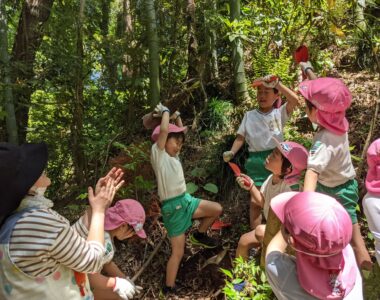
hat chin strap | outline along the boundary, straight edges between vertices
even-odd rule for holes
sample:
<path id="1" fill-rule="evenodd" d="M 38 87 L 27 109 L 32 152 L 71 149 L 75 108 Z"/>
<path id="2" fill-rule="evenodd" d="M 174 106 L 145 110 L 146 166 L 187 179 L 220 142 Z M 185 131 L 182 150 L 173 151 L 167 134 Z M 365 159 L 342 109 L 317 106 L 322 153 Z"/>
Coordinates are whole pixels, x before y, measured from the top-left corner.
<path id="1" fill-rule="evenodd" d="M 309 256 L 315 257 L 319 257 L 323 258 L 330 257 L 334 256 L 342 252 L 340 251 L 339 251 L 329 254 L 319 254 L 307 252 L 296 248 L 293 246 L 289 239 L 291 237 L 289 237 L 287 242 L 290 247 L 297 252 L 299 252 Z"/>

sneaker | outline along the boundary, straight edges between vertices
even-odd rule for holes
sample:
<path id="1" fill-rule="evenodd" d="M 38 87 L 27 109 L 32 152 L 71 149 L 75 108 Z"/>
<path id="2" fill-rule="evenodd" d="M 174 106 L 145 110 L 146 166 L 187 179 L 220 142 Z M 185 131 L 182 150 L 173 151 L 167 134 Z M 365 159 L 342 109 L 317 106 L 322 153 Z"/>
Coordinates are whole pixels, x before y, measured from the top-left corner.
<path id="1" fill-rule="evenodd" d="M 201 246 L 205 248 L 215 248 L 219 245 L 218 244 L 217 240 L 208 236 L 204 233 L 201 233 L 197 231 L 197 232 L 192 233 L 190 236 L 190 242 L 195 245 Z"/>
<path id="2" fill-rule="evenodd" d="M 164 285 L 162 289 L 162 293 L 165 295 L 170 294 L 176 294 L 177 290 L 177 287 L 176 286 L 172 287 L 171 287 Z"/>

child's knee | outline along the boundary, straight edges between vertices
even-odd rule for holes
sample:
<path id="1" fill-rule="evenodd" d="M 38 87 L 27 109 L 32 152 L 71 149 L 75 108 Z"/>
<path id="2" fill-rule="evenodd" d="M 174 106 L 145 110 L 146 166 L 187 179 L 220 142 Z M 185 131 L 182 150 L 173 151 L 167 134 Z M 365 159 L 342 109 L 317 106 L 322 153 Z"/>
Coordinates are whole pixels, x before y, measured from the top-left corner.
<path id="1" fill-rule="evenodd" d="M 218 216 L 220 216 L 222 214 L 223 210 L 223 208 L 220 203 L 216 203 L 215 211 L 215 215 Z"/>
<path id="2" fill-rule="evenodd" d="M 250 240 L 252 239 L 250 239 L 248 234 L 243 234 L 240 238 L 238 243 L 238 247 L 245 247 L 243 248 L 249 247 L 252 241 Z"/>
<path id="3" fill-rule="evenodd" d="M 265 231 L 265 225 L 258 225 L 255 230 L 255 235 L 258 241 L 262 241 L 264 237 Z"/>

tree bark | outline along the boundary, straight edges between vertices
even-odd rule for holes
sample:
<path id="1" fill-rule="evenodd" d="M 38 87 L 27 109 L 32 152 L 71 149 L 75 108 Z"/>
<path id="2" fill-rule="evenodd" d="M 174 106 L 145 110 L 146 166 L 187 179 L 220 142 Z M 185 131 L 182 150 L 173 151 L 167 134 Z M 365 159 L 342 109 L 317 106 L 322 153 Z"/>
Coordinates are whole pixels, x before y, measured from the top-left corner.
<path id="1" fill-rule="evenodd" d="M 215 79 L 214 80 L 219 78 L 218 65 L 216 46 L 216 32 L 209 20 L 206 20 L 207 32 L 207 41 L 210 58 L 209 67 L 211 75 L 211 79 Z M 208 6 L 212 13 L 215 13 L 217 9 L 216 5 L 216 1 L 210 0 L 208 0 Z"/>
<path id="2" fill-rule="evenodd" d="M 248 95 L 246 80 L 244 66 L 244 55 L 243 48 L 241 40 L 237 36 L 232 42 L 232 59 L 234 79 L 234 83 L 236 99 L 236 103 L 238 104 L 247 99 L 249 99 L 249 93 Z M 240 0 L 230 0 L 230 17 L 231 21 L 235 20 L 239 21 L 240 17 Z"/>
<path id="3" fill-rule="evenodd" d="M 144 0 L 146 15 L 146 22 L 148 42 L 149 52 L 150 89 L 150 100 L 152 109 L 160 100 L 160 92 L 159 69 L 160 60 L 159 55 L 159 42 L 157 33 L 156 16 L 153 0 Z"/>
<path id="4" fill-rule="evenodd" d="M 198 43 L 196 35 L 195 12 L 196 8 L 194 0 L 187 0 L 187 6 L 186 10 L 187 14 L 188 41 L 188 62 L 187 79 L 198 77 L 198 72 L 197 68 L 199 67 L 198 48 Z"/>
<path id="5" fill-rule="evenodd" d="M 8 50 L 7 22 L 7 18 L 5 8 L 5 0 L 0 0 L 0 68 L 0 73 L 3 78 L 3 83 L 0 87 L 0 99 L 2 95 L 6 115 L 7 139 L 9 143 L 18 144 L 18 134 L 16 118 L 14 104 L 13 93 L 11 85 L 10 66 L 10 60 Z"/>
<path id="6" fill-rule="evenodd" d="M 54 0 L 26 0 L 23 5 L 22 11 L 20 17 L 11 57 L 12 73 L 12 82 L 16 87 L 13 91 L 16 107 L 16 115 L 18 124 L 19 142 L 24 142 L 26 138 L 26 130 L 28 123 L 28 115 L 31 96 L 33 89 L 31 81 L 34 75 L 33 68 L 36 53 L 42 41 L 43 33 L 43 28 L 50 15 L 51 8 Z"/>

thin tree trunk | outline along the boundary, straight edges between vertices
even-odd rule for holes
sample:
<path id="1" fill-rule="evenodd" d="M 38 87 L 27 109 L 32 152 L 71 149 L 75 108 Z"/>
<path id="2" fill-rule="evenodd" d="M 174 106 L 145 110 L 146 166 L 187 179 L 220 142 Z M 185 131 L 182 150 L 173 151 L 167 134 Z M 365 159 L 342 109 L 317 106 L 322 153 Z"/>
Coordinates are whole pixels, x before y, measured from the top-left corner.
<path id="1" fill-rule="evenodd" d="M 28 123 L 28 115 L 31 95 L 33 90 L 30 80 L 34 77 L 33 66 L 35 59 L 35 55 L 42 41 L 43 33 L 43 27 L 50 15 L 51 8 L 54 0 L 26 0 L 23 5 L 22 11 L 20 17 L 11 57 L 12 73 L 12 80 L 13 86 L 19 87 L 13 89 L 14 100 L 16 107 L 16 114 L 18 125 L 19 143 L 25 142 L 26 137 L 26 130 Z"/>
<path id="2" fill-rule="evenodd" d="M 10 68 L 10 61 L 8 51 L 7 22 L 7 18 L 5 8 L 5 0 L 0 0 L 0 68 L 0 73 L 3 78 L 3 86 L 0 90 L 0 98 L 3 97 L 4 105 L 6 113 L 6 117 L 7 139 L 10 143 L 18 144 L 18 138 L 17 125 L 14 105 L 13 94 L 11 85 Z"/>
<path id="3" fill-rule="evenodd" d="M 235 38 L 232 42 L 232 62 L 233 66 L 234 82 L 236 99 L 236 103 L 238 104 L 245 100 L 249 98 L 249 94 L 248 94 L 245 74 L 244 65 L 244 55 L 242 43 L 240 38 Z M 231 21 L 235 20 L 239 21 L 240 17 L 240 0 L 230 0 L 230 17 Z"/>
<path id="4" fill-rule="evenodd" d="M 194 0 L 187 0 L 187 10 L 186 8 L 187 16 L 187 20 L 188 36 L 189 34 L 188 41 L 188 64 L 187 79 L 198 77 L 198 72 L 197 68 L 199 67 L 198 50 L 198 43 L 196 35 L 195 12 L 196 7 Z"/>
<path id="5" fill-rule="evenodd" d="M 153 107 L 160 102 L 160 93 L 159 70 L 159 65 L 160 61 L 159 54 L 159 42 L 157 33 L 156 16 L 153 0 L 144 0 L 146 15 L 146 23 L 148 40 L 149 54 L 150 88 L 150 100 L 152 108 Z"/>
<path id="6" fill-rule="evenodd" d="M 133 25 L 132 20 L 131 7 L 130 0 L 123 0 L 123 10 L 124 36 L 128 43 L 131 39 L 133 31 Z M 132 62 L 130 55 L 126 54 L 124 54 L 124 63 L 122 68 L 123 76 L 123 77 L 127 78 L 131 78 L 133 75 L 131 64 Z"/>
<path id="7" fill-rule="evenodd" d="M 79 14 L 77 22 L 77 53 L 76 72 L 75 93 L 74 98 L 73 119 L 71 131 L 72 138 L 73 158 L 75 177 L 77 184 L 80 185 L 84 183 L 85 173 L 85 157 L 83 149 L 83 125 L 84 105 L 84 101 L 83 64 L 84 57 L 83 42 L 83 28 L 84 14 L 85 0 L 80 0 Z"/>
<path id="8" fill-rule="evenodd" d="M 210 62 L 209 67 L 212 79 L 219 79 L 218 64 L 216 46 L 216 32 L 209 20 L 207 20 L 207 40 L 208 48 L 210 55 Z M 208 5 L 210 9 L 213 13 L 216 12 L 217 8 L 216 5 L 216 1 L 210 0 L 209 0 Z"/>

